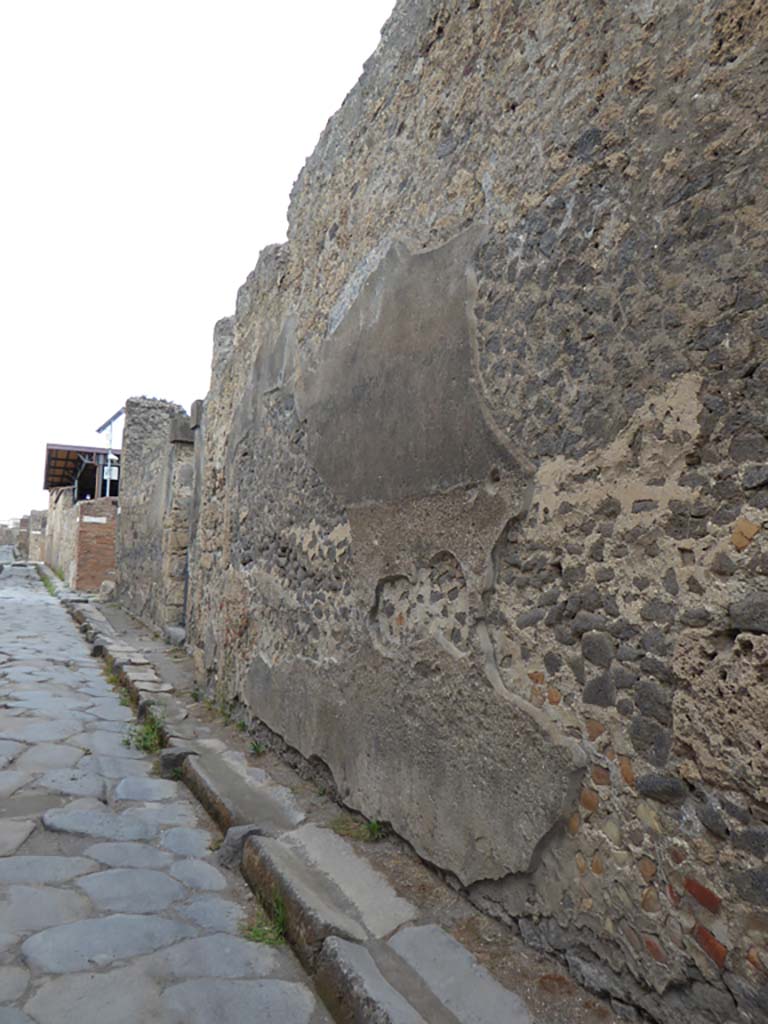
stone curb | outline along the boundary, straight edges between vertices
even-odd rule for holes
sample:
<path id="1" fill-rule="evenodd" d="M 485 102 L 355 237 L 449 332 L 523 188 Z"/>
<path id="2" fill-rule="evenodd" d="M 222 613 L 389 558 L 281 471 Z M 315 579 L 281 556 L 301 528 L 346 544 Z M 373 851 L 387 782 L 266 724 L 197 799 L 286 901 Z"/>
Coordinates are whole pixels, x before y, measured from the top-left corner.
<path id="1" fill-rule="evenodd" d="M 225 834 L 232 828 L 249 824 L 239 814 L 236 806 L 226 793 L 218 789 L 213 781 L 200 763 L 200 757 L 192 757 L 188 755 L 182 763 L 182 778 L 188 787 Z"/>
<path id="2" fill-rule="evenodd" d="M 231 868 L 238 864 L 247 883 L 273 914 L 277 903 L 281 906 L 286 938 L 316 985 L 319 994 L 339 1024 L 501 1024 L 531 1024 L 531 1018 L 519 998 L 496 981 L 463 946 L 437 925 L 419 923 L 420 911 L 395 893 L 383 877 L 343 839 L 329 830 L 302 824 L 305 816 L 285 798 L 290 793 L 259 769 L 254 780 L 227 753 L 210 749 L 204 741 L 195 741 L 183 726 L 187 712 L 143 657 L 120 640 L 103 614 L 93 603 L 61 587 L 58 597 L 90 643 L 93 656 L 102 658 L 136 699 L 138 720 L 151 713 L 162 715 L 165 750 L 159 755 L 162 769 L 180 773 L 182 780 L 226 835 L 220 852 Z M 462 995 L 457 1012 L 447 1004 L 442 993 L 451 990 L 456 969 L 462 974 Z M 433 962 L 448 959 L 453 965 L 435 976 Z M 406 951 L 409 940 L 423 953 L 424 963 Z"/>

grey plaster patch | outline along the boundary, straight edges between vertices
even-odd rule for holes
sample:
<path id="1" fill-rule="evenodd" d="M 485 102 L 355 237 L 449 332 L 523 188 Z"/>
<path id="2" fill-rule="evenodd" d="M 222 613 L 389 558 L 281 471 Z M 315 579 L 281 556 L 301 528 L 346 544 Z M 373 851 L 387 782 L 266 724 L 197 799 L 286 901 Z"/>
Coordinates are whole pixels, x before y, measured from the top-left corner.
<path id="1" fill-rule="evenodd" d="M 147 970 L 154 975 L 162 977 L 187 978 L 213 977 L 218 978 L 249 978 L 273 974 L 280 967 L 280 957 L 274 949 L 226 933 L 217 933 L 181 942 L 146 958 Z"/>
<path id="2" fill-rule="evenodd" d="M 98 909 L 129 913 L 147 913 L 160 911 L 185 895 L 185 887 L 160 871 L 141 869 L 117 868 L 89 875 L 79 880 L 78 884 Z"/>
<path id="3" fill-rule="evenodd" d="M 47 771 L 68 768 L 74 766 L 83 755 L 81 750 L 65 744 L 51 743 L 40 743 L 29 749 L 19 757 L 16 763 L 17 768 L 27 771 Z"/>
<path id="4" fill-rule="evenodd" d="M 115 789 L 114 796 L 116 800 L 157 801 L 178 797 L 179 785 L 172 780 L 153 778 L 139 778 L 134 777 L 121 780 Z"/>
<path id="5" fill-rule="evenodd" d="M 218 869 L 205 861 L 196 859 L 186 859 L 177 863 L 171 868 L 170 873 L 173 877 L 182 882 L 190 888 L 202 890 L 224 890 L 227 886 L 227 881 Z"/>
<path id="6" fill-rule="evenodd" d="M 44 826 L 51 831 L 64 832 L 115 840 L 133 840 L 154 838 L 159 828 L 148 821 L 132 818 L 103 809 L 73 809 L 66 807 L 47 811 L 42 818 Z"/>
<path id="7" fill-rule="evenodd" d="M 160 843 L 162 847 L 183 856 L 200 857 L 207 855 L 210 851 L 211 836 L 206 832 L 200 829 L 179 827 L 170 829 L 162 833 Z"/>
<path id="8" fill-rule="evenodd" d="M 35 969 L 55 973 L 82 971 L 107 965 L 116 960 L 147 953 L 194 935 L 195 929 L 182 923 L 157 916 L 116 914 L 110 916 L 80 921 L 42 931 L 23 942 L 22 951 L 27 963 Z"/>
<path id="9" fill-rule="evenodd" d="M 148 845 L 137 842 L 109 842 L 96 844 L 84 851 L 86 857 L 92 858 L 112 867 L 120 867 L 142 869 L 160 869 L 168 867 L 173 861 L 172 855 Z"/>
<path id="10" fill-rule="evenodd" d="M 245 919 L 245 912 L 237 903 L 215 896 L 197 898 L 185 906 L 179 907 L 177 912 L 200 927 L 210 930 L 233 933 L 237 933 Z"/>
<path id="11" fill-rule="evenodd" d="M 87 873 L 99 867 L 94 860 L 83 857 L 50 856 L 40 855 L 28 855 L 26 856 L 11 856 L 0 859 L 0 884 L 12 884 L 16 883 L 37 885 L 46 884 L 60 884 Z"/>
<path id="12" fill-rule="evenodd" d="M 190 980 L 171 987 L 164 993 L 164 1001 L 171 1010 L 181 1015 L 186 1024 L 242 1024 L 253 1017 L 254 1009 L 258 1007 L 258 1020 L 264 1024 L 289 1021 L 293 1024 L 309 1024 L 318 1005 L 307 988 L 296 983 L 276 980 L 228 981 Z"/>
<path id="13" fill-rule="evenodd" d="M 82 895 L 72 891 L 45 886 L 10 885 L 0 899 L 0 930 L 21 933 L 33 932 L 70 922 L 86 915 L 90 910 L 88 902 Z"/>
<path id="14" fill-rule="evenodd" d="M 137 1024 L 141 1022 L 160 1024 L 178 1024 L 178 1017 L 174 1022 L 164 1013 L 157 984 L 133 965 L 101 974 L 87 973 L 47 980 L 25 1006 L 39 1024 Z"/>
<path id="15" fill-rule="evenodd" d="M 304 402 L 310 427 L 308 432 L 312 462 L 344 505 L 376 501 L 388 503 L 488 478 L 494 467 L 518 468 L 500 436 L 488 425 L 473 369 L 472 329 L 467 310 L 470 293 L 469 266 L 482 234 L 474 227 L 437 249 L 412 254 L 403 243 L 394 243 L 365 284 L 336 331 L 323 342 L 317 371 L 306 374 Z M 355 437 L 356 457 L 349 460 L 344 439 Z"/>
<path id="16" fill-rule="evenodd" d="M 26 840 L 35 828 L 35 822 L 26 820 L 4 820 L 2 830 L 0 830 L 0 857 L 14 853 Z"/>

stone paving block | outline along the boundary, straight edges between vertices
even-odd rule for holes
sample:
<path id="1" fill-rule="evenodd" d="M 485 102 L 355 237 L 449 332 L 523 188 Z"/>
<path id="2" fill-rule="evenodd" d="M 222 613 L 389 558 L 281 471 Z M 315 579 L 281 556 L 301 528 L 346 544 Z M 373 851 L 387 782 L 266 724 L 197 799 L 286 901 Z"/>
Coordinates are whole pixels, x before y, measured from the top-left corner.
<path id="1" fill-rule="evenodd" d="M 211 836 L 202 829 L 179 827 L 170 829 L 162 833 L 160 841 L 161 846 L 178 854 L 193 857 L 203 857 L 210 853 Z"/>
<path id="2" fill-rule="evenodd" d="M 25 745 L 19 742 L 11 740 L 0 740 L 0 769 L 4 769 L 26 750 Z"/>
<path id="3" fill-rule="evenodd" d="M 188 802 L 180 802 L 157 803 L 146 803 L 139 806 L 130 806 L 121 812 L 122 817 L 146 822 L 151 825 L 164 826 L 195 826 L 198 822 L 198 816 L 192 806 Z"/>
<path id="4" fill-rule="evenodd" d="M 236 903 L 217 896 L 207 896 L 192 900 L 189 904 L 176 908 L 179 914 L 200 927 L 209 930 L 238 934 L 247 917 L 243 908 Z"/>
<path id="5" fill-rule="evenodd" d="M 83 755 L 83 751 L 76 747 L 60 743 L 40 743 L 28 749 L 17 760 L 14 766 L 21 770 L 35 772 L 42 772 L 73 767 Z"/>
<path id="6" fill-rule="evenodd" d="M 114 792 L 115 800 L 154 801 L 158 801 L 177 797 L 179 792 L 178 784 L 172 780 L 153 778 L 146 778 L 142 779 L 133 777 L 121 780 Z"/>
<path id="7" fill-rule="evenodd" d="M 174 865 L 170 870 L 171 876 L 192 889 L 211 891 L 220 891 L 227 888 L 227 881 L 218 869 L 205 861 L 196 859 L 185 859 Z"/>
<path id="8" fill-rule="evenodd" d="M 132 722 L 134 717 L 131 708 L 120 704 L 118 700 L 101 699 L 92 703 L 88 709 L 88 714 L 99 720 L 103 720 L 123 722 Z"/>
<path id="9" fill-rule="evenodd" d="M 306 987 L 295 983 L 276 980 L 228 981 L 190 980 L 171 987 L 164 993 L 164 1003 L 173 1011 L 179 1013 L 187 1024 L 241 1024 L 250 1019 L 256 1006 L 260 1007 L 260 1018 L 264 1023 L 319 1024 L 331 1021 Z"/>
<path id="10" fill-rule="evenodd" d="M 6 856 L 15 852 L 26 840 L 35 828 L 35 822 L 27 820 L 11 820 L 5 819 L 0 830 L 0 857 Z"/>
<path id="11" fill-rule="evenodd" d="M 83 769 L 96 771 L 109 779 L 121 779 L 128 776 L 146 776 L 150 774 L 152 769 L 151 761 L 104 755 L 87 755 L 78 762 L 78 766 Z"/>
<path id="12" fill-rule="evenodd" d="M 10 796 L 28 782 L 30 777 L 27 773 L 15 770 L 0 771 L 0 799 L 5 798 Z"/>
<path id="13" fill-rule="evenodd" d="M 99 865 L 93 860 L 86 857 L 75 857 L 36 855 L 0 857 L 0 884 L 21 884 L 25 883 L 33 885 L 60 884 L 97 869 Z"/>
<path id="14" fill-rule="evenodd" d="M 82 722 L 73 718 L 61 720 L 20 719 L 6 718 L 0 724 L 0 739 L 9 739 L 26 743 L 55 742 L 67 739 L 77 734 L 82 728 Z"/>
<path id="15" fill-rule="evenodd" d="M 127 734 L 126 726 L 131 724 L 123 721 L 112 721 L 104 719 L 95 719 L 91 718 L 85 725 L 86 730 L 93 725 L 97 725 L 101 731 L 114 733 L 120 735 L 121 739 L 125 738 Z M 70 743 L 73 741 L 66 741 Z"/>
<path id="16" fill-rule="evenodd" d="M 296 967 L 278 954 L 277 950 L 227 933 L 214 933 L 203 937 L 185 940 L 142 959 L 140 963 L 151 975 L 167 979 L 177 979 L 206 977 L 225 978 L 251 978 L 255 976 L 270 976 L 288 971 L 294 975 L 299 975 Z"/>
<path id="17" fill-rule="evenodd" d="M 76 769 L 61 769 L 61 770 L 46 772 L 35 780 L 35 786 L 60 794 L 85 797 L 92 797 L 101 801 L 105 798 L 106 792 L 105 780 L 95 773 Z"/>
<path id="18" fill-rule="evenodd" d="M 196 929 L 189 925 L 162 917 L 151 915 L 114 914 L 106 917 L 87 919 L 41 931 L 24 942 L 22 951 L 27 963 L 34 969 L 51 973 L 64 973 L 90 970 L 108 965 L 112 962 L 147 953 L 195 935 Z"/>
<path id="19" fill-rule="evenodd" d="M 127 745 L 125 741 L 129 734 L 126 730 L 120 734 L 104 730 L 93 730 L 86 732 L 81 732 L 70 738 L 69 742 L 88 750 L 91 754 L 112 756 L 131 760 L 144 758 L 142 752 Z"/>
<path id="20" fill-rule="evenodd" d="M 182 1024 L 179 1020 L 166 1013 L 157 983 L 134 965 L 100 974 L 91 972 L 47 980 L 25 1005 L 38 1024 L 151 1024 Z"/>
<path id="21" fill-rule="evenodd" d="M 172 855 L 147 844 L 138 842 L 109 842 L 91 845 L 84 852 L 86 857 L 114 867 L 158 869 L 166 868 L 173 863 Z"/>
<path id="22" fill-rule="evenodd" d="M 78 885 L 98 909 L 128 913 L 155 913 L 165 909 L 172 903 L 188 894 L 184 886 L 161 871 L 144 869 L 116 868 L 88 875 L 78 881 Z"/>
<path id="23" fill-rule="evenodd" d="M 90 912 L 89 904 L 85 897 L 73 891 L 46 886 L 10 885 L 0 896 L 0 930 L 18 934 L 28 933 L 77 920 Z"/>
<path id="24" fill-rule="evenodd" d="M 36 1024 L 28 1015 L 17 1009 L 12 1007 L 0 1007 L 0 1024 Z"/>
<path id="25" fill-rule="evenodd" d="M 51 831 L 67 832 L 79 835 L 116 840 L 126 840 L 149 839 L 157 835 L 159 827 L 145 820 L 128 817 L 123 813 L 117 814 L 105 809 L 74 809 L 66 807 L 45 812 L 42 818 L 45 828 Z"/>
<path id="26" fill-rule="evenodd" d="M 30 974 L 25 968 L 17 966 L 5 966 L 0 968 L 0 1003 L 8 1003 L 19 999 L 24 993 L 29 983 Z"/>

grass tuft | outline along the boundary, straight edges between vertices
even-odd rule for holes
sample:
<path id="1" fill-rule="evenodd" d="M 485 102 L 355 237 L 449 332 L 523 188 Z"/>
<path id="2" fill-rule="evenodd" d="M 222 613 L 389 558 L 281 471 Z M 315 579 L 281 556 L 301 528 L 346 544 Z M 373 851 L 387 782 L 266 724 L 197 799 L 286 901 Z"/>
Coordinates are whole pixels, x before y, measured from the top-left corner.
<path id="1" fill-rule="evenodd" d="M 130 729 L 123 742 L 127 746 L 131 746 L 146 753 L 155 753 L 164 747 L 163 724 L 161 718 L 154 714 L 150 713 L 145 716 L 143 721 Z"/>
<path id="2" fill-rule="evenodd" d="M 330 825 L 331 829 L 339 835 L 359 841 L 368 842 L 377 842 L 386 835 L 386 826 L 382 823 L 375 819 L 368 821 L 359 821 L 343 815 L 334 819 Z"/>
<path id="3" fill-rule="evenodd" d="M 56 597 L 57 593 L 55 586 L 47 575 L 39 565 L 35 567 L 38 575 L 50 596 Z"/>
<path id="4" fill-rule="evenodd" d="M 272 946 L 282 945 L 286 942 L 287 914 L 285 905 L 281 896 L 275 891 L 270 902 L 267 907 L 252 923 L 243 929 L 243 936 L 251 941 Z"/>

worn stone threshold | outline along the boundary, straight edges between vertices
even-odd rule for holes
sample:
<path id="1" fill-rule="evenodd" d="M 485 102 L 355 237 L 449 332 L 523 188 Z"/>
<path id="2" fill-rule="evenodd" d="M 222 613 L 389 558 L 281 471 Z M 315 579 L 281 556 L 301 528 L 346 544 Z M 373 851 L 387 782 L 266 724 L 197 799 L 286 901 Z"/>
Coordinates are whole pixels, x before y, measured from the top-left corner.
<path id="1" fill-rule="evenodd" d="M 607 1004 L 591 996 L 561 973 L 560 966 L 545 955 L 528 950 L 508 932 L 503 938 L 539 984 L 490 969 L 496 959 L 485 955 L 483 939 L 465 946 L 450 931 L 473 932 L 457 908 L 463 897 L 432 876 L 432 887 L 445 890 L 422 906 L 415 898 L 424 887 L 422 878 L 412 885 L 407 865 L 392 863 L 406 856 L 396 849 L 385 855 L 375 843 L 361 853 L 361 844 L 336 834 L 313 809 L 315 803 L 286 784 L 285 770 L 279 779 L 236 749 L 243 739 L 232 734 L 231 744 L 191 717 L 189 695 L 174 690 L 135 641 L 118 634 L 97 603 L 70 592 L 49 575 L 63 603 L 90 642 L 94 656 L 102 657 L 134 696 L 140 719 L 151 713 L 163 718 L 167 746 L 160 756 L 161 766 L 184 781 L 225 834 L 220 853 L 223 864 L 240 866 L 243 876 L 267 908 L 279 905 L 285 912 L 285 934 L 336 1020 L 348 1024 L 611 1024 L 617 1020 Z M 466 920 L 480 916 L 468 905 L 460 908 Z M 501 926 L 487 919 L 487 925 L 498 941 Z"/>

